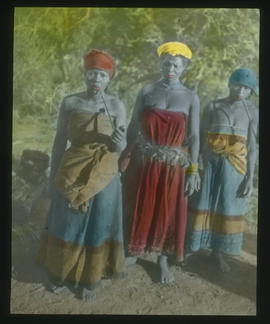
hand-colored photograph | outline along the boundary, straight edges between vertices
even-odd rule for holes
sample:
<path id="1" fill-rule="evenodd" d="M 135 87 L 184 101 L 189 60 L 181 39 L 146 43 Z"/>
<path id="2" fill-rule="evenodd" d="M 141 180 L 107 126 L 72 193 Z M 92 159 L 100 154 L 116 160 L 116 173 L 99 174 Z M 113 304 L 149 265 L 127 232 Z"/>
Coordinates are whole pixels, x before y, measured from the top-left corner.
<path id="1" fill-rule="evenodd" d="M 161 8 L 89 7 L 14 7 L 13 33 L 12 197 L 10 314 L 190 315 L 231 315 L 256 316 L 258 191 L 260 8 Z"/>

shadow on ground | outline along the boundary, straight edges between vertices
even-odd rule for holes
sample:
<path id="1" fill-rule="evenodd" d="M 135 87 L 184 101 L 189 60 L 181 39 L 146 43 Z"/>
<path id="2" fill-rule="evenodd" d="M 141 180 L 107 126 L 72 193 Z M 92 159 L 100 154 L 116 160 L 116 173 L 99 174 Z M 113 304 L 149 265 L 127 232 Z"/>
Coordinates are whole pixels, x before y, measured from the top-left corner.
<path id="1" fill-rule="evenodd" d="M 223 273 L 218 270 L 213 258 L 212 258 L 208 252 L 204 251 L 199 252 L 190 257 L 188 265 L 184 266 L 183 270 L 191 274 L 195 274 L 199 276 L 205 280 L 219 286 L 223 289 L 241 296 L 248 298 L 253 301 L 256 301 L 256 267 L 247 263 L 241 261 L 227 256 L 227 260 L 231 267 L 231 272 L 227 273 Z"/>
<path id="2" fill-rule="evenodd" d="M 27 283 L 42 283 L 46 286 L 48 282 L 47 277 L 43 271 L 36 265 L 34 261 L 37 247 L 37 240 L 32 240 L 31 247 L 27 248 L 24 246 L 19 246 L 17 242 L 12 247 L 12 277 L 16 280 Z"/>
<path id="3" fill-rule="evenodd" d="M 257 235 L 252 233 L 245 233 L 243 237 L 243 251 L 244 251 L 251 254 L 255 256 L 257 255 Z"/>
<path id="4" fill-rule="evenodd" d="M 139 258 L 138 257 L 137 264 L 139 265 L 145 270 L 147 274 L 151 279 L 154 283 L 159 283 L 160 281 L 160 276 L 161 276 L 159 268 L 156 263 L 154 263 L 150 261 Z"/>

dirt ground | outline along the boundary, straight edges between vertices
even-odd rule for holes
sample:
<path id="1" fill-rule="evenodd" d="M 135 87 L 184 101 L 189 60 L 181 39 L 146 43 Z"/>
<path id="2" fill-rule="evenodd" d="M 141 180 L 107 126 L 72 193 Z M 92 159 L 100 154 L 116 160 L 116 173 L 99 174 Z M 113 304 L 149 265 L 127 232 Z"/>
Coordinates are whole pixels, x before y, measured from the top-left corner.
<path id="1" fill-rule="evenodd" d="M 155 267 L 156 255 L 150 255 L 140 258 L 135 265 L 131 266 L 127 269 L 127 279 L 120 281 L 103 280 L 103 285 L 97 292 L 96 299 L 86 303 L 80 299 L 74 290 L 66 288 L 59 294 L 52 293 L 46 287 L 47 281 L 46 277 L 35 265 L 33 260 L 38 239 L 32 241 L 31 248 L 25 249 L 21 244 L 13 244 L 12 249 L 13 268 L 11 282 L 11 294 L 10 313 L 15 314 L 81 314 L 162 315 L 256 315 L 256 248 L 257 238 L 255 232 L 246 232 L 244 238 L 243 252 L 241 257 L 228 259 L 232 269 L 230 274 L 218 273 L 208 251 L 203 251 L 192 257 L 189 265 L 184 268 L 175 265 L 171 267 L 175 277 L 174 283 L 168 284 L 162 284 L 157 281 L 159 275 Z"/>

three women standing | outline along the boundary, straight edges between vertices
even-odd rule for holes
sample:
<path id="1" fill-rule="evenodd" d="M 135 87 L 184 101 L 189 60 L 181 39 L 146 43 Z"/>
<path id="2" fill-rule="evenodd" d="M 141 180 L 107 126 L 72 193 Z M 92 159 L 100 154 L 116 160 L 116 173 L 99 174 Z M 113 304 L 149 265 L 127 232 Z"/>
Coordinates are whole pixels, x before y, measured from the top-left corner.
<path id="1" fill-rule="evenodd" d="M 180 80 L 192 57 L 192 53 L 188 46 L 179 42 L 169 42 L 159 46 L 157 52 L 160 57 L 161 79 L 143 87 L 138 94 L 131 121 L 126 135 L 125 110 L 122 101 L 104 92 L 115 71 L 115 62 L 109 54 L 98 50 L 93 50 L 85 54 L 85 78 L 87 90 L 64 98 L 60 111 L 52 154 L 50 184 L 52 203 L 45 230 L 37 256 L 37 262 L 45 268 L 52 282 L 52 289 L 71 283 L 81 288 L 82 298 L 86 300 L 93 296 L 93 289 L 100 284 L 101 278 L 105 275 L 121 278 L 124 274 L 124 254 L 122 214 L 122 195 L 118 167 L 119 154 L 124 150 L 119 164 L 126 159 L 130 160 L 124 175 L 123 185 L 127 264 L 136 262 L 138 256 L 145 252 L 157 252 L 161 283 L 168 283 L 174 279 L 168 265 L 168 257 L 173 256 L 176 262 L 183 261 L 187 216 L 187 197 L 200 190 L 200 177 L 198 171 L 200 105 L 198 95 L 183 85 Z M 243 178 L 246 172 L 245 143 L 247 137 L 250 148 L 254 148 L 254 137 L 257 121 L 247 100 L 254 87 L 230 80 L 230 97 L 212 103 L 215 107 L 211 112 L 211 123 L 204 125 L 207 136 L 209 158 L 204 173 L 204 180 L 201 192 L 194 196 L 190 212 L 193 216 L 193 230 L 189 247 L 192 252 L 202 247 L 215 246 L 218 239 L 222 238 L 217 252 L 240 250 L 239 236 L 224 237 L 224 232 L 210 236 L 197 229 L 205 222 L 204 212 L 209 210 L 213 230 L 227 227 L 233 230 L 240 220 L 237 211 L 239 201 L 245 207 L 244 199 L 234 200 L 235 204 L 231 204 L 232 184 L 242 198 L 247 195 L 254 171 L 254 154 L 249 153 L 247 167 L 249 178 Z M 251 90 L 240 100 L 236 95 L 239 84 Z M 221 143 L 230 151 L 219 152 Z M 230 185 L 226 179 L 232 175 L 235 181 Z M 212 211 L 212 204 L 218 207 L 220 198 L 220 208 Z M 69 139 L 71 146 L 66 147 Z M 231 240 L 229 246 L 226 239 Z M 223 207 L 229 210 L 223 212 Z"/>

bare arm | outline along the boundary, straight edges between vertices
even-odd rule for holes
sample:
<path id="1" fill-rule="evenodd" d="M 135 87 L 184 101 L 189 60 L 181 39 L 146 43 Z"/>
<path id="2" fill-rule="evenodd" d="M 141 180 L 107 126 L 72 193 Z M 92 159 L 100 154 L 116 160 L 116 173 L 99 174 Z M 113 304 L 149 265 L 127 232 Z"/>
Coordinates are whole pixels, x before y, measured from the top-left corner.
<path id="1" fill-rule="evenodd" d="M 113 149 L 114 151 L 119 152 L 123 151 L 126 146 L 126 113 L 124 104 L 119 100 L 115 98 L 112 104 L 116 113 L 115 129 L 112 135 Z"/>
<path id="2" fill-rule="evenodd" d="M 254 116 L 252 120 L 250 120 L 249 125 L 248 131 L 247 146 L 248 153 L 247 154 L 247 167 L 246 176 L 244 181 L 244 185 L 242 195 L 245 196 L 250 196 L 252 192 L 253 188 L 253 184 L 254 172 L 257 155 L 256 142 L 257 138 L 258 120 L 258 111 L 254 109 Z"/>
<path id="3" fill-rule="evenodd" d="M 258 111 L 253 108 L 254 109 L 252 118 L 249 118 L 248 132 L 247 141 L 247 169 L 246 174 L 242 182 L 239 187 L 237 192 L 237 196 L 242 197 L 247 197 L 251 195 L 253 188 L 253 182 L 254 172 L 257 155 L 256 143 L 257 139 L 258 121 Z"/>
<path id="4" fill-rule="evenodd" d="M 200 103 L 197 94 L 195 94 L 192 102 L 189 115 L 190 117 L 189 129 L 188 133 L 189 143 L 189 151 L 192 164 L 193 163 L 197 164 L 198 162 L 199 153 L 200 145 L 200 130 L 199 132 L 200 126 Z"/>
<path id="5" fill-rule="evenodd" d="M 133 112 L 130 124 L 129 124 L 127 132 L 127 150 L 132 150 L 133 145 L 135 144 L 140 127 L 140 119 L 139 121 L 141 111 L 143 107 L 143 89 L 141 89 L 136 99 L 135 106 L 133 110 Z"/>
<path id="6" fill-rule="evenodd" d="M 200 153 L 203 161 L 207 160 L 207 151 L 206 140 L 207 134 L 213 121 L 212 114 L 213 116 L 214 108 L 214 102 L 210 102 L 206 107 L 204 110 L 203 115 L 201 120 L 200 133 L 201 144 L 200 147 Z"/>
<path id="7" fill-rule="evenodd" d="M 67 134 L 67 130 L 68 114 L 66 109 L 65 98 L 62 102 L 59 113 L 58 117 L 56 133 L 52 149 L 51 158 L 51 168 L 49 180 L 49 189 L 51 189 L 53 185 L 54 181 L 54 178 L 61 159 L 66 147 L 68 137 Z"/>
<path id="8" fill-rule="evenodd" d="M 189 151 L 190 155 L 191 163 L 196 165 L 198 163 L 200 144 L 200 138 L 199 140 L 200 132 L 200 105 L 198 97 L 196 93 L 191 104 L 189 116 L 190 116 L 188 136 L 189 140 Z M 193 194 L 194 190 L 198 191 L 200 187 L 200 177 L 197 171 L 196 173 L 191 173 L 187 175 L 185 187 L 185 193 L 188 197 Z"/>
<path id="9" fill-rule="evenodd" d="M 121 172 L 125 172 L 127 168 L 130 161 L 131 155 L 131 153 L 136 142 L 138 134 L 140 127 L 140 123 L 139 119 L 141 110 L 143 107 L 143 90 L 142 88 L 136 99 L 135 105 L 132 116 L 131 121 L 129 124 L 127 131 L 127 145 L 123 152 L 122 153 L 119 160 L 119 168 Z"/>
<path id="10" fill-rule="evenodd" d="M 256 143 L 257 139 L 258 119 L 258 111 L 255 111 L 253 120 L 249 122 L 248 136 L 247 147 L 248 151 L 247 158 L 247 171 L 246 176 L 252 179 L 253 181 L 255 165 L 257 156 Z"/>

